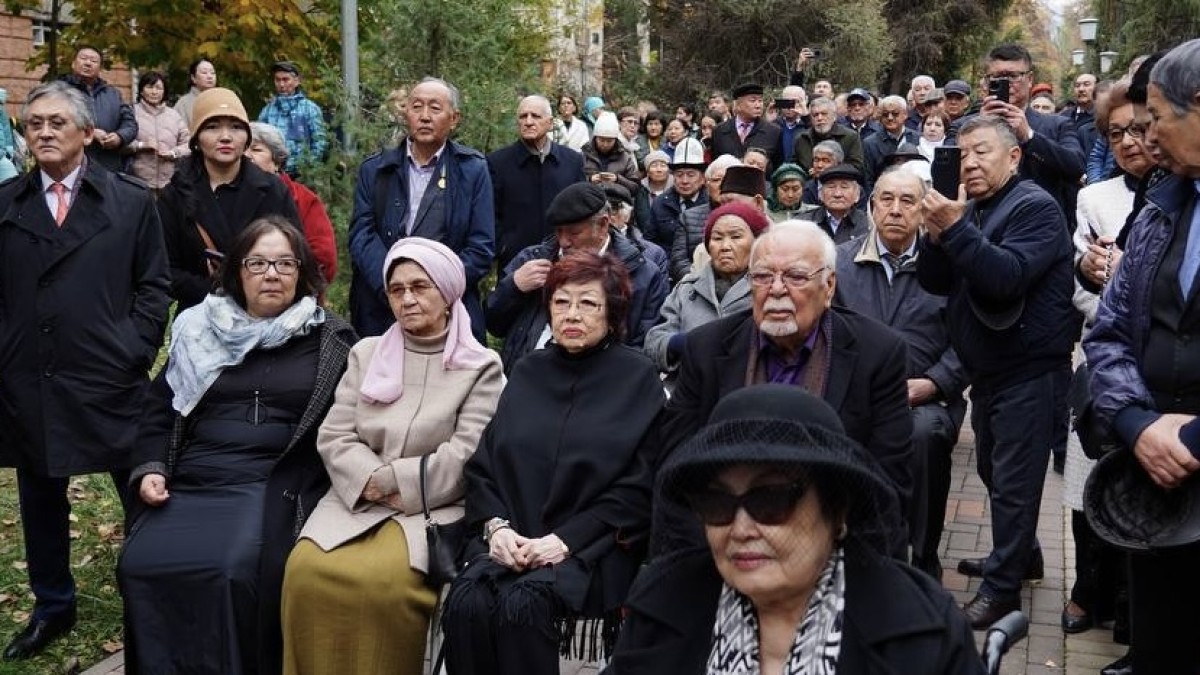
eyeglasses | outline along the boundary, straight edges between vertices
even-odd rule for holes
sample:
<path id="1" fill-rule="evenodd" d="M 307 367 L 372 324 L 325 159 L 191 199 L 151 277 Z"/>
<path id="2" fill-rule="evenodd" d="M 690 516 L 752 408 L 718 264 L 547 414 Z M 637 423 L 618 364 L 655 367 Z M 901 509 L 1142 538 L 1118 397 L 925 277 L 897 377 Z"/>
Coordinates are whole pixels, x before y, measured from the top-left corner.
<path id="1" fill-rule="evenodd" d="M 990 74 L 986 75 L 984 79 L 988 82 L 1005 79 L 1012 80 L 1020 79 L 1030 74 L 1033 71 L 1017 71 L 1015 72 L 1011 72 Z"/>
<path id="2" fill-rule="evenodd" d="M 1108 126 L 1107 135 L 1109 142 L 1115 144 L 1121 142 L 1126 134 L 1136 140 L 1143 138 L 1148 128 L 1148 124 L 1132 122 L 1124 127 L 1114 125 Z"/>
<path id="3" fill-rule="evenodd" d="M 762 271 L 749 272 L 748 276 L 752 285 L 762 287 L 771 287 L 777 278 L 782 277 L 783 284 L 788 288 L 797 289 L 805 287 L 810 281 L 827 268 L 823 266 L 810 272 L 799 270 L 788 270 L 780 272 Z"/>
<path id="4" fill-rule="evenodd" d="M 743 509 L 750 518 L 762 525 L 779 525 L 790 517 L 808 489 L 807 483 L 795 482 L 787 484 L 767 485 L 753 488 L 739 495 L 731 494 L 715 488 L 704 489 L 690 496 L 689 501 L 693 510 L 706 526 L 727 526 L 733 522 L 739 509 Z"/>
<path id="5" fill-rule="evenodd" d="M 394 284 L 388 287 L 387 292 L 401 298 L 407 293 L 411 292 L 415 296 L 421 296 L 436 288 L 432 283 L 420 281 L 416 281 L 410 285 Z"/>
<path id="6" fill-rule="evenodd" d="M 551 299 L 550 308 L 551 312 L 557 314 L 565 314 L 569 312 L 574 308 L 582 315 L 592 316 L 600 314 L 604 308 L 604 304 L 598 301 L 586 298 L 583 298 L 576 301 L 563 297 L 557 297 Z"/>
<path id="7" fill-rule="evenodd" d="M 278 274 L 286 276 L 291 276 L 296 274 L 301 265 L 300 261 L 295 258 L 281 258 L 272 260 L 260 257 L 251 257 L 243 260 L 242 265 L 250 274 L 257 275 L 265 274 L 270 267 L 274 267 Z"/>
<path id="8" fill-rule="evenodd" d="M 884 111 L 879 115 L 883 118 L 896 118 L 900 117 L 904 115 L 904 113 L 900 111 L 890 110 L 892 111 Z"/>

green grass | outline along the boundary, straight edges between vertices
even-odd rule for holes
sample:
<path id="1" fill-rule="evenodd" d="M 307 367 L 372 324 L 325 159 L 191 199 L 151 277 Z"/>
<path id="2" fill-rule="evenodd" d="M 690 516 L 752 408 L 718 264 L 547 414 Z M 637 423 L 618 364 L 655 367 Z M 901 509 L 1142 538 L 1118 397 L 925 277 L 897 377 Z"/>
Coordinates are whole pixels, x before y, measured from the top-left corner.
<path id="1" fill-rule="evenodd" d="M 72 539 L 71 563 L 76 582 L 79 622 L 66 637 L 56 641 L 41 655 L 23 662 L 0 662 L 0 675 L 55 675 L 78 672 L 102 660 L 122 646 L 122 606 L 115 575 L 116 563 L 123 539 L 122 512 L 115 490 L 107 473 L 71 478 L 69 493 L 72 509 L 71 535 Z M 3 645 L 27 623 L 33 604 L 25 569 L 23 541 L 20 522 L 15 471 L 0 469 L 0 640 Z"/>

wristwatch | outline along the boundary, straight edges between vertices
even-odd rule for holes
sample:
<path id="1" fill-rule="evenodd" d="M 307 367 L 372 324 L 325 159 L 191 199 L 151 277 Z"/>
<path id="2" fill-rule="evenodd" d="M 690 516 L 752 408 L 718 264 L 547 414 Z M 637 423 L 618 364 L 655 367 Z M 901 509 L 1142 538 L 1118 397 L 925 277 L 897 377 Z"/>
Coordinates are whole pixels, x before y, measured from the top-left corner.
<path id="1" fill-rule="evenodd" d="M 508 528 L 511 529 L 510 521 L 498 517 L 494 517 L 485 524 L 483 536 L 483 541 L 490 544 L 490 540 L 497 531 Z"/>

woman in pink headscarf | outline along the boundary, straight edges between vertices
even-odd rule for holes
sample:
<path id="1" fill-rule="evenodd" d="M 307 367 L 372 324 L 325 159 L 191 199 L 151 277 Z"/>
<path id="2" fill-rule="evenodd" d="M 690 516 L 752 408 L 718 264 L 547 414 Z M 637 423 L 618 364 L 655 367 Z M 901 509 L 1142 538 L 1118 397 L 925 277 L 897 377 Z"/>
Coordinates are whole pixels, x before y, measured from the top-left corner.
<path id="1" fill-rule="evenodd" d="M 289 673 L 420 674 L 422 669 L 428 625 L 437 594 L 424 583 L 428 560 L 419 474 L 420 459 L 427 455 L 426 495 L 433 519 L 442 524 L 462 518 L 463 471 L 495 409 L 504 382 L 499 357 L 472 337 L 469 316 L 461 300 L 466 284 L 463 266 L 455 253 L 440 243 L 412 236 L 393 245 L 382 267 L 389 305 L 397 321 L 380 337 L 363 339 L 352 350 L 332 406 L 320 430 L 316 446 L 331 477 L 331 488 L 308 520 L 287 563 L 283 594 L 284 672 Z"/>

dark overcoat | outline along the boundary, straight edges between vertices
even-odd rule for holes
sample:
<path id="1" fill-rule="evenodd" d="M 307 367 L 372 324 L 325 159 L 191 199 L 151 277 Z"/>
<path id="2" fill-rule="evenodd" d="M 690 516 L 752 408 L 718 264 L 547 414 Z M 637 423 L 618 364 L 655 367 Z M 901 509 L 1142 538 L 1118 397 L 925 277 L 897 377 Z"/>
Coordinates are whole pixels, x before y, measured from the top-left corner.
<path id="1" fill-rule="evenodd" d="M 128 467 L 148 382 L 147 373 L 162 341 L 169 301 L 167 260 L 159 219 L 149 190 L 137 180 L 106 171 L 95 162 L 88 162 L 65 222 L 58 228 L 46 204 L 40 171 L 32 171 L 0 187 L 0 464 L 56 477 Z"/>

